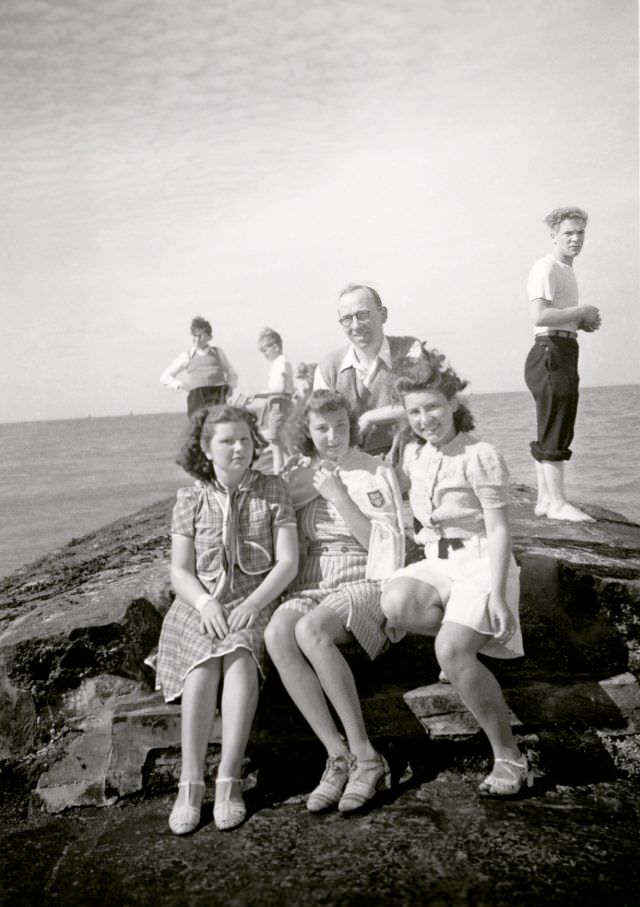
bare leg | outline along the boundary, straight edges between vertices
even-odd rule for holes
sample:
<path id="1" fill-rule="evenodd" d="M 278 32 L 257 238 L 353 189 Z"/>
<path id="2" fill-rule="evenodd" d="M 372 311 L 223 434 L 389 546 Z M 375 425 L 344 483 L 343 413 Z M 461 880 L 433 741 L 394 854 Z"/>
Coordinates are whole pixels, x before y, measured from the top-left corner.
<path id="1" fill-rule="evenodd" d="M 300 649 L 295 634 L 296 625 L 304 616 L 297 612 L 284 610 L 275 613 L 265 631 L 265 640 L 268 651 L 278 671 L 286 690 L 316 735 L 325 747 L 329 756 L 345 753 L 345 746 L 331 714 L 323 691 L 315 672 Z"/>
<path id="2" fill-rule="evenodd" d="M 369 740 L 365 727 L 360 702 L 352 672 L 336 644 L 349 642 L 352 638 L 335 612 L 320 606 L 298 622 L 295 628 L 295 637 L 300 648 L 311 664 L 327 697 L 335 709 L 344 729 L 351 752 L 360 759 L 375 759 L 377 754 Z"/>
<path id="3" fill-rule="evenodd" d="M 576 522 L 593 522 L 593 518 L 567 501 L 564 486 L 564 461 L 542 461 L 541 465 L 548 496 L 548 506 L 546 512 L 546 516 L 551 519 L 565 520 Z"/>
<path id="4" fill-rule="evenodd" d="M 452 684 L 487 736 L 495 759 L 521 760 L 521 755 L 511 730 L 508 708 L 496 678 L 477 658 L 477 652 L 486 640 L 485 636 L 465 626 L 451 622 L 445 622 L 436 638 L 436 655 L 441 666 Z"/>
<path id="5" fill-rule="evenodd" d="M 386 585 L 382 595 L 381 606 L 390 626 L 416 635 L 436 636 L 440 628 L 443 614 L 443 606 L 438 591 L 428 583 L 408 577 L 399 577 Z"/>
<path id="6" fill-rule="evenodd" d="M 189 671 L 186 677 L 182 696 L 181 715 L 181 748 L 182 752 L 181 781 L 202 779 L 205 756 L 216 708 L 218 690 L 221 674 L 221 659 L 212 658 Z"/>
<path id="7" fill-rule="evenodd" d="M 184 834 L 194 830 L 199 822 L 201 804 L 204 793 L 203 770 L 208 741 L 215 713 L 218 689 L 221 673 L 220 658 L 212 658 L 189 671 L 185 680 L 182 696 L 181 721 L 181 773 L 178 795 L 168 823 L 175 834 Z"/>
<path id="8" fill-rule="evenodd" d="M 256 664 L 248 651 L 242 648 L 223 657 L 223 670 L 224 674 L 221 704 L 222 732 L 222 743 L 221 758 L 218 770 L 219 777 L 239 778 L 241 774 L 242 764 L 258 701 L 258 676 Z"/>

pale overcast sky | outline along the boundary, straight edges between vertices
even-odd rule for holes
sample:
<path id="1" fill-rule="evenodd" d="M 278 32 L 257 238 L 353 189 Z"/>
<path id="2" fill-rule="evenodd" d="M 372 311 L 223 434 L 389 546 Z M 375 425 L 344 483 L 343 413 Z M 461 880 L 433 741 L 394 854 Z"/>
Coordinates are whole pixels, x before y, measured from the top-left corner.
<path id="1" fill-rule="evenodd" d="M 0 421 L 183 410 L 185 397 L 159 386 L 159 373 L 188 343 L 188 324 L 196 313 L 208 317 L 246 392 L 261 389 L 268 368 L 255 349 L 256 334 L 266 324 L 281 331 L 293 361 L 315 359 L 343 341 L 335 314 L 336 293 L 349 280 L 374 284 L 389 307 L 389 333 L 414 333 L 445 351 L 476 393 L 524 389 L 522 370 L 532 331 L 525 294 L 528 269 L 549 247 L 543 216 L 557 205 L 578 204 L 591 214 L 586 245 L 575 266 L 582 300 L 602 307 L 603 328 L 583 339 L 581 372 L 584 385 L 640 382 L 638 286 L 637 8 L 635 0 L 240 0 L 232 4 L 211 0 L 3 0 L 0 12 L 0 83 L 2 118 L 0 252 L 2 308 Z"/>

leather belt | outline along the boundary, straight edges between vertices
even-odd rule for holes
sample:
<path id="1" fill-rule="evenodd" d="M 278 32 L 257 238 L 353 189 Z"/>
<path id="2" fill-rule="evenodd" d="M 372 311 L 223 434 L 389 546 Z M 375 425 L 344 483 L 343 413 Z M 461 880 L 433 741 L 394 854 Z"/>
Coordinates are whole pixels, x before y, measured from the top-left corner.
<path id="1" fill-rule="evenodd" d="M 575 332 L 563 330 L 548 330 L 550 331 L 538 332 L 536 335 L 536 339 L 540 337 L 554 336 L 559 337 L 571 338 L 575 339 L 577 337 L 577 333 Z"/>

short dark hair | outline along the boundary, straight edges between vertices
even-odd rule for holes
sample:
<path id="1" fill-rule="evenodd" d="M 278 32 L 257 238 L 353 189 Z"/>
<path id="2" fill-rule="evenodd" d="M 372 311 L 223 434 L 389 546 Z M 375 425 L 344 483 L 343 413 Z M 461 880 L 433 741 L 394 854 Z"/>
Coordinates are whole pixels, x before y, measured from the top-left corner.
<path id="1" fill-rule="evenodd" d="M 204 318 L 200 316 L 195 316 L 191 322 L 190 329 L 190 333 L 193 335 L 197 331 L 203 331 L 212 336 L 212 328 L 210 322 Z"/>
<path id="2" fill-rule="evenodd" d="M 585 224 L 589 221 L 587 212 L 580 208 L 576 207 L 559 207 L 550 212 L 544 219 L 548 227 L 555 232 L 563 220 L 574 218 L 583 220 Z"/>
<path id="3" fill-rule="evenodd" d="M 326 389 L 319 389 L 314 391 L 295 409 L 287 422 L 286 433 L 288 445 L 293 452 L 300 453 L 307 456 L 312 456 L 316 451 L 309 432 L 309 417 L 311 413 L 320 414 L 328 412 L 334 412 L 345 409 L 349 420 L 349 441 L 350 447 L 358 443 L 358 420 L 345 397 L 337 391 Z"/>
<path id="4" fill-rule="evenodd" d="M 258 431 L 256 417 L 248 410 L 242 407 L 219 404 L 201 408 L 194 414 L 184 435 L 175 462 L 190 475 L 200 480 L 210 482 L 216 477 L 213 463 L 205 456 L 204 447 L 208 446 L 214 434 L 216 425 L 229 422 L 244 422 L 248 426 L 253 444 L 253 462 L 267 444 Z"/>
<path id="5" fill-rule="evenodd" d="M 365 291 L 372 299 L 377 309 L 383 308 L 383 304 L 380 296 L 376 290 L 370 286 L 351 283 L 344 287 L 339 294 L 339 301 L 344 295 L 358 291 Z"/>
<path id="6" fill-rule="evenodd" d="M 399 376 L 395 383 L 393 393 L 396 400 L 403 405 L 406 394 L 428 390 L 437 390 L 450 400 L 463 391 L 468 386 L 468 381 L 462 379 L 446 361 L 445 356 L 435 349 L 429 349 L 423 342 L 421 355 L 417 357 L 407 357 L 398 364 L 397 369 Z M 474 419 L 466 403 L 458 401 L 458 407 L 454 414 L 454 426 L 457 432 L 470 431 L 474 428 Z"/>

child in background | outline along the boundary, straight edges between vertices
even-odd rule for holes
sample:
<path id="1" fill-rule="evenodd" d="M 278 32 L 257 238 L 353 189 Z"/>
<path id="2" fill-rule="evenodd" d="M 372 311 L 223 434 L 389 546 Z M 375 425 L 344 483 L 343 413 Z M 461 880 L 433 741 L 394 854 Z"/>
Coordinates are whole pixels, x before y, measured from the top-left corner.
<path id="1" fill-rule="evenodd" d="M 401 486 L 408 487 L 412 513 L 422 528 L 416 538 L 424 547 L 425 559 L 395 572 L 383 589 L 382 607 L 391 627 L 411 633 L 434 636 L 437 659 L 446 676 L 487 735 L 495 758 L 492 771 L 479 786 L 480 794 L 497 797 L 516 795 L 531 778 L 526 758 L 521 754 L 511 731 L 508 709 L 496 678 L 478 659 L 478 653 L 498 658 L 514 658 L 524 654 L 519 623 L 519 573 L 512 554 L 507 512 L 509 496 L 508 473 L 503 459 L 493 447 L 467 434 L 473 427 L 472 415 L 456 395 L 467 386 L 452 369 L 443 364 L 444 357 L 425 348 L 420 359 L 407 361 L 396 384 L 396 394 L 405 410 L 409 425 L 404 446 L 400 448 L 398 474 Z"/>
<path id="2" fill-rule="evenodd" d="M 268 375 L 267 392 L 255 395 L 248 402 L 248 408 L 256 414 L 261 434 L 269 443 L 269 449 L 261 459 L 259 466 L 263 471 L 275 474 L 279 473 L 284 465 L 285 455 L 281 434 L 283 426 L 291 408 L 294 389 L 293 370 L 290 362 L 284 353 L 281 335 L 270 327 L 264 327 L 258 335 L 258 349 L 271 364 Z"/>
<path id="3" fill-rule="evenodd" d="M 203 772 L 208 740 L 221 687 L 222 747 L 216 783 L 214 822 L 220 830 L 233 828 L 244 820 L 246 812 L 240 788 L 242 763 L 258 699 L 258 671 L 262 672 L 264 657 L 263 633 L 277 599 L 297 573 L 297 534 L 295 516 L 287 489 L 280 478 L 255 472 L 250 466 L 264 443 L 257 433 L 253 416 L 242 408 L 220 405 L 202 409 L 195 415 L 177 462 L 197 480 L 193 486 L 179 489 L 172 519 L 171 577 L 176 597 L 162 625 L 157 658 L 157 685 L 169 702 L 181 697 L 182 721 L 181 733 L 182 761 L 178 796 L 168 823 L 175 834 L 188 834 L 199 824 L 204 788 Z"/>

